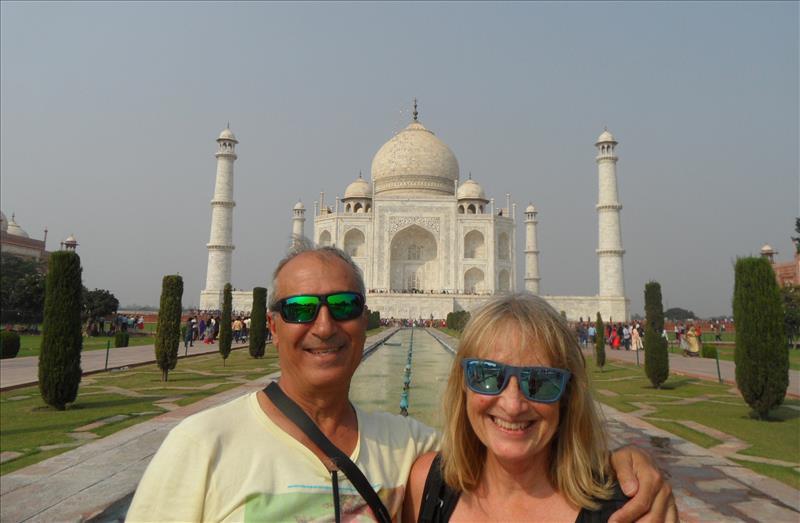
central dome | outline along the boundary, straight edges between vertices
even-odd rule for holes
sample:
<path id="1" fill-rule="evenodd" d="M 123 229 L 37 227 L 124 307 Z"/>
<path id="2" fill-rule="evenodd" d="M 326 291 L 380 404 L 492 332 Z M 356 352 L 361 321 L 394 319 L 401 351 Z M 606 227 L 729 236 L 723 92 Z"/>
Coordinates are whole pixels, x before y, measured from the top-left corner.
<path id="1" fill-rule="evenodd" d="M 449 147 L 419 122 L 415 120 L 381 147 L 373 158 L 371 172 L 376 194 L 381 193 L 388 195 L 417 195 L 421 194 L 442 195 L 453 195 L 455 191 L 455 182 L 459 177 L 459 168 L 457 160 Z"/>

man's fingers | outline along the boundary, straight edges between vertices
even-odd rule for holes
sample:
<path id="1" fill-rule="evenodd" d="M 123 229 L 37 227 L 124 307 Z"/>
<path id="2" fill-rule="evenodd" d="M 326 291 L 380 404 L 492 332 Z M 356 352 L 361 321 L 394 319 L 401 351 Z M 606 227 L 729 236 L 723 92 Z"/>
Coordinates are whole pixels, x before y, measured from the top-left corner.
<path id="1" fill-rule="evenodd" d="M 617 478 L 618 483 L 625 494 L 630 497 L 634 496 L 638 489 L 638 482 L 633 467 L 632 454 L 629 448 L 623 448 L 611 454 L 611 462 Z"/>
<path id="2" fill-rule="evenodd" d="M 664 481 L 660 471 L 656 467 L 649 455 L 637 448 L 627 447 L 619 450 L 616 454 L 623 454 L 623 456 L 613 456 L 612 460 L 621 488 L 631 499 L 620 509 L 611 516 L 610 522 L 617 523 L 637 521 L 651 513 L 662 516 L 652 521 L 663 521 L 668 508 L 668 500 L 671 496 L 671 488 Z"/>

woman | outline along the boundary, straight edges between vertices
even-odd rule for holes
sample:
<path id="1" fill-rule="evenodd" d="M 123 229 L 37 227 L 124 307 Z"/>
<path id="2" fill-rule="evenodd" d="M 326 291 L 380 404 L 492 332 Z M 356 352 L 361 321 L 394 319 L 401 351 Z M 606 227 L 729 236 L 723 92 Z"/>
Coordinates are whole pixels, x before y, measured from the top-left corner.
<path id="1" fill-rule="evenodd" d="M 638 351 L 643 349 L 643 344 L 642 340 L 641 335 L 638 328 L 632 326 L 631 330 L 632 350 Z"/>
<path id="2" fill-rule="evenodd" d="M 474 313 L 464 330 L 444 396 L 445 423 L 441 455 L 429 453 L 420 457 L 412 468 L 404 508 L 404 521 L 605 521 L 626 499 L 615 483 L 609 461 L 606 435 L 589 392 L 584 360 L 574 334 L 560 315 L 542 299 L 530 294 L 515 294 L 493 299 Z"/>

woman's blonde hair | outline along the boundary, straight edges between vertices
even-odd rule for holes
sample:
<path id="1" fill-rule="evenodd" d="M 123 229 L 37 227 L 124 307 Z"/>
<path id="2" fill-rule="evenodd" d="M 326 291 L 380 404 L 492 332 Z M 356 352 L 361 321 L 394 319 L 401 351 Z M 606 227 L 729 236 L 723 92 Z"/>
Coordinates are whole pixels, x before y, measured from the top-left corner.
<path id="1" fill-rule="evenodd" d="M 569 370 L 572 376 L 559 403 L 559 425 L 551 443 L 549 478 L 551 484 L 575 506 L 595 510 L 599 506 L 593 499 L 610 499 L 613 479 L 609 463 L 607 437 L 590 393 L 584 359 L 575 335 L 562 317 L 543 299 L 528 292 L 493 298 L 473 313 L 463 332 L 444 396 L 445 419 L 442 450 L 443 477 L 446 483 L 460 491 L 472 491 L 478 486 L 486 459 L 486 449 L 472 428 L 466 412 L 466 392 L 462 369 L 462 360 L 469 357 L 492 358 L 489 349 L 497 342 L 514 336 L 522 351 L 537 347 L 544 349 L 550 366 Z"/>

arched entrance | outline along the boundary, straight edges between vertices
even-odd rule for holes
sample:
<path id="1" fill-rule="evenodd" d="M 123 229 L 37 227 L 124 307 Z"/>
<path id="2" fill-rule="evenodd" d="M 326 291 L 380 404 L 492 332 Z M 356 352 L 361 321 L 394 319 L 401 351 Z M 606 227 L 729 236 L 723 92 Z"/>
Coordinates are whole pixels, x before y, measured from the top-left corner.
<path id="1" fill-rule="evenodd" d="M 390 263 L 390 289 L 394 291 L 405 291 L 410 292 L 428 290 L 439 291 L 441 286 L 439 280 L 439 266 L 437 256 L 437 245 L 436 240 L 432 233 L 416 225 L 412 225 L 396 234 L 392 240 L 390 250 L 391 254 Z"/>

